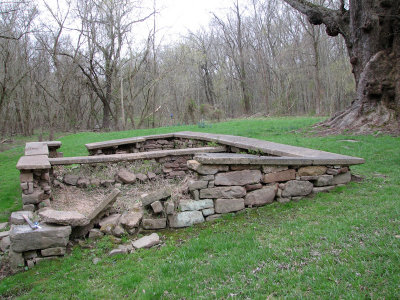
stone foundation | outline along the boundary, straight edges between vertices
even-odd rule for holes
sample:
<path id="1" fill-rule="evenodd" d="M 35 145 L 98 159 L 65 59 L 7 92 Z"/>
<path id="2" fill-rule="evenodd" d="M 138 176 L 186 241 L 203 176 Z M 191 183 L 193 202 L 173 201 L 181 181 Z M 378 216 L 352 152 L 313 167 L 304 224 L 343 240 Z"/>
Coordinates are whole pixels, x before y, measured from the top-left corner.
<path id="1" fill-rule="evenodd" d="M 9 256 L 13 269 L 23 266 L 31 267 L 40 261 L 64 255 L 69 239 L 80 237 L 96 238 L 106 234 L 117 236 L 136 234 L 143 231 L 186 227 L 207 221 L 215 220 L 224 214 L 237 212 L 247 208 L 263 206 L 274 202 L 283 203 L 300 200 L 320 192 L 327 192 L 351 180 L 350 165 L 364 163 L 363 159 L 241 137 L 187 132 L 117 140 L 86 145 L 91 156 L 62 158 L 56 150 L 61 146 L 61 142 L 27 143 L 25 154 L 17 164 L 20 174 L 24 212 L 13 213 L 10 232 L 1 236 L 5 242 L 9 238 Z M 91 212 L 84 215 L 72 207 L 62 212 L 51 207 L 55 191 L 65 185 L 83 189 L 101 187 L 105 191 L 113 189 L 103 200 L 94 205 Z M 159 178 L 169 179 L 173 178 L 190 179 L 177 195 L 169 189 L 160 187 L 141 196 L 130 211 L 113 213 L 111 207 L 120 193 L 116 187 L 133 186 Z M 69 174 L 59 175 L 55 167 L 70 164 L 87 164 L 91 166 L 100 165 L 107 169 L 113 167 L 116 171 L 112 178 L 100 179 L 91 175 Z M 113 250 L 112 254 L 129 252 L 132 247 L 149 247 L 159 243 L 158 236 L 149 236 L 142 241 Z M 152 161 L 157 167 L 157 171 L 133 172 L 130 163 L 141 160 Z M 41 228 L 33 229 L 25 223 L 24 215 L 32 220 L 38 220 Z"/>

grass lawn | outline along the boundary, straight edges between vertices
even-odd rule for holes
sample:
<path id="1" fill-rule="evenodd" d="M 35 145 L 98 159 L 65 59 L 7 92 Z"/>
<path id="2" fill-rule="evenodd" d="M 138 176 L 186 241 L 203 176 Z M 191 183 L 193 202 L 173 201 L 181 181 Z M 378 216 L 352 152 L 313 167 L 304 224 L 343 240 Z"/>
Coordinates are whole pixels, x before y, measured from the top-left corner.
<path id="1" fill-rule="evenodd" d="M 400 298 L 400 193 L 400 139 L 388 136 L 339 136 L 321 137 L 309 136 L 302 131 L 293 131 L 317 122 L 317 118 L 275 118 L 263 119 L 239 120 L 215 124 L 210 127 L 185 126 L 110 133 L 80 133 L 62 138 L 64 156 L 85 155 L 84 143 L 126 137 L 186 130 L 229 134 L 252 137 L 282 143 L 361 157 L 367 161 L 364 165 L 352 167 L 352 172 L 365 177 L 364 182 L 351 184 L 313 198 L 285 204 L 276 203 L 257 209 L 249 209 L 236 215 L 229 214 L 213 223 L 206 223 L 186 229 L 161 232 L 165 243 L 162 247 L 137 251 L 133 254 L 110 257 L 106 254 L 114 247 L 107 237 L 95 242 L 88 242 L 88 248 L 75 247 L 70 255 L 60 260 L 45 262 L 31 270 L 3 279 L 0 283 L 0 297 L 7 298 L 18 297 L 22 299 L 111 299 L 120 298 L 139 299 L 248 298 L 252 299 L 281 298 Z M 23 150 L 19 147 L 0 153 L 0 209 L 3 221 L 12 210 L 19 209 L 21 205 L 17 171 L 15 165 Z M 100 258 L 100 262 L 96 265 L 91 262 L 94 257 Z"/>

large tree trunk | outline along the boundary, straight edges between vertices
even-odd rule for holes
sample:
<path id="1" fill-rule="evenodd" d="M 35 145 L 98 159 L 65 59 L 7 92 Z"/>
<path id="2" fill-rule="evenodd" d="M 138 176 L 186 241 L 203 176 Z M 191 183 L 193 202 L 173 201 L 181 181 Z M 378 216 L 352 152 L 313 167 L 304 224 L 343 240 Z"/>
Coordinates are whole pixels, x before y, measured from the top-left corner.
<path id="1" fill-rule="evenodd" d="M 370 133 L 378 131 L 392 133 L 400 133 L 400 0 L 350 0 L 348 12 L 344 7 L 343 1 L 340 9 L 335 10 L 315 5 L 303 0 L 283 0 L 293 7 L 308 16 L 309 21 L 314 25 L 325 24 L 328 35 L 334 36 L 340 34 L 344 37 L 353 69 L 353 73 L 356 81 L 357 97 L 353 102 L 350 107 L 334 116 L 329 120 L 320 124 L 328 132 L 337 133 L 347 130 L 357 133 Z"/>

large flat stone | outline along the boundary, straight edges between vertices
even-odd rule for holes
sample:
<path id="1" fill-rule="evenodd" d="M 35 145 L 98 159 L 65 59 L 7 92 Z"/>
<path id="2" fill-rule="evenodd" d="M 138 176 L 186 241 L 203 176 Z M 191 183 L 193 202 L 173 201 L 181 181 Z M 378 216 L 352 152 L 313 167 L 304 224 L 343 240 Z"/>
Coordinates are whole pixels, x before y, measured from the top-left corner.
<path id="1" fill-rule="evenodd" d="M 209 199 L 211 198 L 215 199 L 216 198 L 241 198 L 245 196 L 246 194 L 246 189 L 240 186 L 229 186 L 227 187 L 217 187 L 204 189 L 200 190 L 200 198 L 204 199 L 205 198 Z"/>
<path id="2" fill-rule="evenodd" d="M 283 198 L 287 197 L 300 196 L 305 196 L 311 193 L 313 189 L 313 185 L 311 182 L 307 181 L 291 180 L 293 181 L 290 181 L 285 184 L 285 188 L 282 192 L 282 196 Z"/>
<path id="3" fill-rule="evenodd" d="M 91 220 L 95 219 L 96 217 L 108 207 L 109 207 L 115 202 L 117 198 L 120 193 L 120 190 L 115 188 L 111 193 L 107 195 L 97 207 L 88 215 L 88 219 Z"/>
<path id="4" fill-rule="evenodd" d="M 170 227 L 174 228 L 178 228 L 192 226 L 192 225 L 204 222 L 205 220 L 201 211 L 183 211 L 185 212 L 181 212 L 174 215 L 169 215 L 168 218 Z"/>
<path id="5" fill-rule="evenodd" d="M 152 204 L 153 202 L 166 199 L 171 196 L 171 192 L 169 189 L 163 188 L 163 189 L 147 194 L 142 195 L 141 199 L 143 206 L 146 206 Z"/>
<path id="6" fill-rule="evenodd" d="M 203 200 L 180 200 L 179 205 L 179 209 L 182 211 L 195 211 L 204 209 L 211 208 L 214 206 L 213 200 L 211 199 L 205 199 Z"/>
<path id="7" fill-rule="evenodd" d="M 277 192 L 277 187 L 275 186 L 267 186 L 267 187 L 247 193 L 246 198 L 245 196 L 244 204 L 247 206 L 259 206 L 271 203 L 274 201 L 275 196 Z"/>
<path id="8" fill-rule="evenodd" d="M 215 179 L 215 185 L 232 186 L 243 186 L 248 184 L 259 183 L 261 179 L 262 175 L 260 170 L 243 170 L 241 171 L 237 171 L 220 173 L 216 174 Z"/>
<path id="9" fill-rule="evenodd" d="M 45 155 L 37 155 L 35 156 L 22 156 L 19 160 L 16 166 L 17 169 L 22 170 L 26 170 L 45 169 L 50 169 L 51 167 L 49 160 L 49 158 Z"/>
<path id="10" fill-rule="evenodd" d="M 84 226 L 88 224 L 91 221 L 82 214 L 76 211 L 60 211 L 49 208 L 47 208 L 40 211 L 39 215 L 44 222 L 51 224 L 67 225 L 74 226 Z"/>
<path id="11" fill-rule="evenodd" d="M 48 159 L 51 165 L 59 165 L 82 164 L 107 163 L 111 163 L 123 161 L 131 161 L 148 159 L 162 158 L 170 156 L 185 156 L 200 153 L 217 152 L 221 152 L 225 151 L 225 147 L 201 147 L 199 148 L 178 149 L 168 150 L 163 150 L 143 152 L 136 153 L 104 155 L 88 156 L 71 157 L 53 158 Z"/>
<path id="12" fill-rule="evenodd" d="M 244 201 L 243 197 L 238 199 L 216 199 L 215 202 L 215 212 L 219 214 L 233 212 L 238 211 L 244 209 Z"/>
<path id="13" fill-rule="evenodd" d="M 29 225 L 12 225 L 10 232 L 11 248 L 16 252 L 23 252 L 32 250 L 52 248 L 55 247 L 65 247 L 69 241 L 69 237 L 71 233 L 71 226 L 60 226 L 45 224 L 40 224 L 41 228 L 34 230 L 33 231 Z"/>
<path id="14" fill-rule="evenodd" d="M 47 144 L 43 142 L 28 142 L 30 143 L 26 143 L 25 150 L 25 156 L 44 155 L 48 156 L 49 154 L 49 152 Z"/>

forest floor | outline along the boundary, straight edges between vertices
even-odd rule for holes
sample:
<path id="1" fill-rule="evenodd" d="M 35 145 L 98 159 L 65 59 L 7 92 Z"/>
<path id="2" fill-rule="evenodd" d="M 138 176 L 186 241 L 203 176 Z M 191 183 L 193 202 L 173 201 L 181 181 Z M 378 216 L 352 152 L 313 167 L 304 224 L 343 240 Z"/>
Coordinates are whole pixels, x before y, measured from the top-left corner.
<path id="1" fill-rule="evenodd" d="M 104 299 L 129 298 L 133 299 L 220 298 L 248 298 L 252 299 L 281 297 L 298 298 L 400 298 L 400 139 L 385 135 L 347 136 L 341 135 L 321 137 L 308 134 L 308 128 L 321 119 L 299 117 L 238 120 L 214 124 L 206 128 L 199 128 L 195 125 L 109 133 L 81 133 L 61 138 L 64 156 L 86 155 L 85 143 L 126 137 L 186 130 L 239 135 L 360 157 L 366 160 L 365 164 L 352 167 L 352 172 L 365 178 L 362 182 L 349 184 L 326 194 L 319 194 L 313 198 L 285 204 L 276 203 L 256 209 L 248 209 L 235 215 L 229 214 L 214 222 L 179 230 L 162 231 L 161 235 L 164 242 L 161 247 L 137 251 L 132 254 L 109 257 L 108 252 L 115 247 L 109 237 L 94 241 L 86 241 L 84 245 L 74 247 L 69 255 L 59 260 L 45 262 L 30 270 L 3 279 L 0 283 L 0 298 L 41 299 Z M 11 212 L 20 208 L 21 204 L 17 170 L 15 164 L 24 151 L 21 146 L 0 153 L 0 218 L 5 221 Z M 100 258 L 99 263 L 93 264 L 93 258 Z"/>

